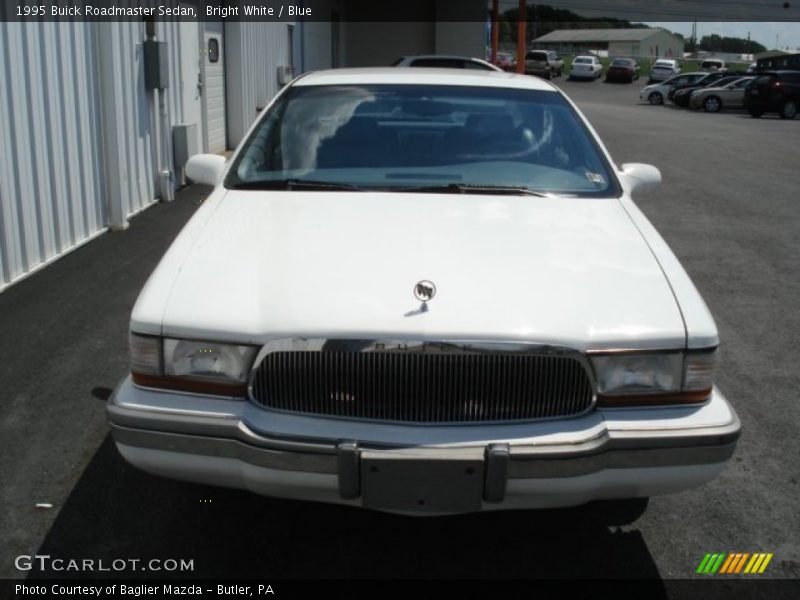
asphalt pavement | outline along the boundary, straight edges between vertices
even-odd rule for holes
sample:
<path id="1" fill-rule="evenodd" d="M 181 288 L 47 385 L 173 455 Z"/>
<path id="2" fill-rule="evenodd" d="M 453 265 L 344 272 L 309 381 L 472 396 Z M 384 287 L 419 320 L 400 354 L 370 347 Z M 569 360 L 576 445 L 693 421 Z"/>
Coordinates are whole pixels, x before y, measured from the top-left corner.
<path id="1" fill-rule="evenodd" d="M 722 477 L 698 489 L 676 495 L 624 503 L 596 503 L 573 509 L 493 513 L 442 518 L 413 519 L 342 507 L 262 498 L 251 493 L 164 480 L 135 470 L 122 461 L 108 435 L 103 403 L 126 370 L 127 323 L 134 300 L 156 262 L 208 190 L 187 187 L 172 204 L 158 204 L 134 218 L 128 231 L 106 234 L 0 294 L 0 502 L 0 578 L 28 576 L 14 568 L 14 556 L 37 553 L 66 558 L 193 558 L 195 571 L 172 576 L 331 577 L 642 577 L 658 579 L 691 577 L 706 552 L 773 552 L 775 557 L 763 577 L 800 577 L 800 455 L 796 441 L 800 416 L 797 335 L 800 330 L 800 177 L 798 147 L 800 120 L 752 119 L 742 111 L 711 114 L 640 104 L 637 93 L 644 81 L 630 85 L 556 80 L 588 116 L 618 163 L 647 162 L 660 167 L 664 180 L 660 189 L 635 198 L 687 269 L 715 316 L 722 340 L 718 384 L 741 417 L 743 432 L 735 457 Z M 62 574 L 34 572 L 36 578 Z M 127 573 L 149 577 L 164 573 Z"/>

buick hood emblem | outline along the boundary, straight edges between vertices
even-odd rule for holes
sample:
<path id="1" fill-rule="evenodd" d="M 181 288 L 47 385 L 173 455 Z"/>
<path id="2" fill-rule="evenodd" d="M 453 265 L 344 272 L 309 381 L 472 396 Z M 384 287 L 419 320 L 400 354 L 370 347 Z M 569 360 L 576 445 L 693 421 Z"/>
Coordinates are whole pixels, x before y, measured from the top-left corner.
<path id="1" fill-rule="evenodd" d="M 416 299 L 424 303 L 434 298 L 436 294 L 436 287 L 433 282 L 426 280 L 422 280 L 415 285 L 414 292 Z"/>

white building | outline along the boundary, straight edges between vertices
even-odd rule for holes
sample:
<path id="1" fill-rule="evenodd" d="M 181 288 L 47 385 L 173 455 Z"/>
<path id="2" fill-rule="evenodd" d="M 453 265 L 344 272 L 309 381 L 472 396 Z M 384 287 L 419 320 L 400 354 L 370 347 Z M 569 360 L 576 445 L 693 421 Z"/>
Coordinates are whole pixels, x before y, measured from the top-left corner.
<path id="1" fill-rule="evenodd" d="M 485 1 L 465 0 L 458 10 L 474 12 L 475 22 L 437 23 L 435 11 L 441 0 L 423 4 L 419 22 L 346 22 L 348 0 L 314 0 L 314 6 L 329 12 L 330 20 L 289 23 L 257 21 L 4 22 L 0 23 L 0 275 L 1 290 L 109 229 L 125 229 L 130 217 L 161 199 L 168 200 L 183 183 L 182 167 L 186 156 L 198 152 L 223 152 L 236 146 L 256 117 L 280 88 L 285 73 L 343 66 L 387 65 L 400 55 L 422 53 L 459 53 L 482 57 L 485 45 Z M 167 43 L 160 47 L 163 71 L 146 67 L 152 40 Z"/>
<path id="2" fill-rule="evenodd" d="M 660 28 L 627 28 L 623 29 L 579 29 L 555 30 L 532 41 L 535 47 L 555 50 L 562 53 L 577 53 L 591 51 L 607 53 L 608 56 L 651 57 L 683 58 L 684 42 L 668 31 Z"/>

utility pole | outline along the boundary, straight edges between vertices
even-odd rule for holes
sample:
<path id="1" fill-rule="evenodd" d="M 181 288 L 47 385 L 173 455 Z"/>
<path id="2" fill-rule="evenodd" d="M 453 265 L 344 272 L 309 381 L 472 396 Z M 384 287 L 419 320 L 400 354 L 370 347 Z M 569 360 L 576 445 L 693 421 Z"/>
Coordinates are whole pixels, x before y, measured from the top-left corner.
<path id="1" fill-rule="evenodd" d="M 519 13 L 518 20 L 517 43 L 517 62 L 516 69 L 517 73 L 525 73 L 525 56 L 527 48 L 526 37 L 526 0 L 519 0 Z"/>

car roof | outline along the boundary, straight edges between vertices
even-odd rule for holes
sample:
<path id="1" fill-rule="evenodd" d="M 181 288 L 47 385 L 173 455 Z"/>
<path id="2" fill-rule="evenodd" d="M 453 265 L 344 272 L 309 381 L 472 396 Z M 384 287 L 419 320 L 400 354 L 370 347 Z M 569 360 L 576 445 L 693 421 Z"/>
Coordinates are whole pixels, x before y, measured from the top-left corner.
<path id="1" fill-rule="evenodd" d="M 517 89 L 526 89 L 556 92 L 556 87 L 542 79 L 519 74 L 496 71 L 411 67 L 399 69 L 395 67 L 379 67 L 377 68 L 353 68 L 335 69 L 312 72 L 298 78 L 293 85 L 298 86 L 357 84 L 396 84 L 453 85 L 483 87 L 495 87 Z"/>

